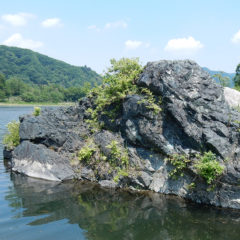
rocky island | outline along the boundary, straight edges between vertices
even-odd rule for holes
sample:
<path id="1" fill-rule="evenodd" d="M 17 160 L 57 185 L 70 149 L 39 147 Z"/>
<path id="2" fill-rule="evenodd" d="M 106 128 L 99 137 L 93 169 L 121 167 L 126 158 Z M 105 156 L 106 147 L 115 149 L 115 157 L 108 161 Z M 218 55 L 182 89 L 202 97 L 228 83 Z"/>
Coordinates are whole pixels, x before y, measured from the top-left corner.
<path id="1" fill-rule="evenodd" d="M 39 116 L 27 115 L 20 117 L 20 144 L 12 151 L 11 162 L 12 170 L 32 177 L 55 181 L 61 181 L 75 179 L 97 182 L 102 186 L 114 188 L 129 188 L 135 190 L 150 190 L 160 193 L 177 195 L 195 202 L 240 209 L 240 113 L 232 108 L 224 95 L 223 88 L 214 81 L 207 72 L 194 62 L 189 60 L 149 62 L 143 69 L 133 60 L 123 64 L 126 59 L 118 62 L 114 61 L 103 85 L 94 90 L 86 97 L 80 100 L 76 106 L 53 109 L 49 108 L 42 111 Z"/>

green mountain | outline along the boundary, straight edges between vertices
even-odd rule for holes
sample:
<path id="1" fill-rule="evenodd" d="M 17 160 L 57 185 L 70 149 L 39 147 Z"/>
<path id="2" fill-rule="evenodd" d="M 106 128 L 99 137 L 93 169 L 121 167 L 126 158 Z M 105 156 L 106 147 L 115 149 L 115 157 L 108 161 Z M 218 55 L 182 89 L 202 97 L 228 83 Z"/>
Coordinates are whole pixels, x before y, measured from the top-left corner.
<path id="1" fill-rule="evenodd" d="M 62 61 L 57 60 L 36 52 L 26 49 L 19 48 L 15 47 L 11 47 L 0 45 L 0 73 L 4 74 L 5 78 L 9 79 L 10 78 L 15 77 L 19 79 L 28 84 L 32 84 L 45 85 L 54 84 L 61 85 L 65 87 L 78 86 L 83 86 L 87 82 L 94 86 L 94 84 L 99 84 L 101 81 L 101 76 L 86 66 L 81 67 L 73 66 Z"/>
<path id="2" fill-rule="evenodd" d="M 221 74 L 225 77 L 229 77 L 230 81 L 230 87 L 234 87 L 234 83 L 233 79 L 235 75 L 235 73 L 228 73 L 221 71 L 215 71 L 208 69 L 210 68 L 204 67 L 203 66 L 203 70 L 207 71 L 211 76 L 215 75 L 216 74 Z"/>

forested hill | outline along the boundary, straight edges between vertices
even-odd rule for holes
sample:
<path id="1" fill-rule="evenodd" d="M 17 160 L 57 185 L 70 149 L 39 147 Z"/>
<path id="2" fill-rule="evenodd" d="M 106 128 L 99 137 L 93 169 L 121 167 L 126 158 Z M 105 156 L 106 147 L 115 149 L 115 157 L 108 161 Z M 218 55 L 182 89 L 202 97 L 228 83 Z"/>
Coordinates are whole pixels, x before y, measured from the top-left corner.
<path id="1" fill-rule="evenodd" d="M 15 47 L 11 47 L 0 45 L 0 73 L 4 74 L 7 79 L 10 78 L 15 77 L 29 84 L 36 84 L 41 85 L 56 84 L 61 85 L 65 87 L 76 86 L 83 86 L 85 82 L 91 83 L 92 87 L 95 83 L 98 84 L 101 82 L 101 77 L 96 72 L 85 66 L 81 67 L 73 66 L 62 61 L 57 60 L 30 50 Z"/>
<path id="2" fill-rule="evenodd" d="M 211 76 L 214 76 L 216 74 L 220 74 L 224 77 L 228 77 L 230 80 L 230 87 L 234 87 L 234 84 L 233 79 L 235 75 L 235 73 L 228 73 L 220 71 L 215 71 L 208 69 L 210 68 L 204 67 L 203 66 L 203 70 L 207 71 Z"/>

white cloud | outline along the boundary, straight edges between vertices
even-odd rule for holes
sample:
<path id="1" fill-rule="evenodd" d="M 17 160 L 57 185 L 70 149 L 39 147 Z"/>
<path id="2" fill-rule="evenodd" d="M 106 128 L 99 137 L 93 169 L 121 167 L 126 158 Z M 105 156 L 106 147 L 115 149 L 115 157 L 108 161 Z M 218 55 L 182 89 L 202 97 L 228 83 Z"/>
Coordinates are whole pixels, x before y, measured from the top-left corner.
<path id="1" fill-rule="evenodd" d="M 27 24 L 28 20 L 29 20 L 35 17 L 33 14 L 27 13 L 19 13 L 17 14 L 6 14 L 1 16 L 2 20 L 3 20 L 14 26 L 23 26 Z"/>
<path id="2" fill-rule="evenodd" d="M 0 35 L 1 37 L 4 32 L 5 28 L 5 26 L 0 24 Z"/>
<path id="3" fill-rule="evenodd" d="M 42 21 L 41 25 L 46 28 L 57 27 L 61 26 L 62 24 L 61 25 L 61 20 L 58 18 L 51 18 L 47 19 L 43 21 Z"/>
<path id="4" fill-rule="evenodd" d="M 188 38 L 183 38 L 173 39 L 169 40 L 167 44 L 164 49 L 166 50 L 164 51 L 173 51 L 186 50 L 190 51 L 197 50 L 203 48 L 203 44 L 199 41 L 195 40 L 193 37 L 189 36 Z"/>
<path id="5" fill-rule="evenodd" d="M 233 43 L 240 43 L 240 30 L 236 33 L 235 33 L 231 40 L 232 40 Z"/>
<path id="6" fill-rule="evenodd" d="M 148 48 L 150 47 L 150 43 L 145 43 L 145 47 Z"/>
<path id="7" fill-rule="evenodd" d="M 95 25 L 89 25 L 91 26 L 88 26 L 88 29 L 92 30 L 90 29 L 96 29 L 98 27 Z"/>
<path id="8" fill-rule="evenodd" d="M 0 24 L 0 32 L 3 32 L 1 31 L 5 29 L 5 26 Z"/>
<path id="9" fill-rule="evenodd" d="M 150 47 L 150 43 L 145 43 L 141 41 L 133 40 L 129 40 L 125 41 L 125 48 L 128 50 L 134 50 L 140 47 L 148 48 Z"/>
<path id="10" fill-rule="evenodd" d="M 106 30 L 114 29 L 118 29 L 122 28 L 123 29 L 127 28 L 128 25 L 127 22 L 126 22 L 122 20 L 118 20 L 120 21 L 110 22 L 106 23 L 103 28 L 102 26 L 101 28 L 96 25 L 94 25 L 88 26 L 89 31 L 90 30 L 93 30 L 99 32 Z"/>
<path id="11" fill-rule="evenodd" d="M 3 42 L 4 45 L 13 46 L 24 48 L 32 49 L 33 50 L 39 48 L 43 46 L 43 43 L 39 41 L 35 41 L 30 39 L 24 39 L 21 34 L 17 33 L 15 33 Z"/>
<path id="12" fill-rule="evenodd" d="M 110 29 L 123 28 L 127 28 L 128 25 L 125 21 L 121 20 L 119 21 L 118 21 L 106 23 L 104 28 L 106 29 Z"/>
<path id="13" fill-rule="evenodd" d="M 125 40 L 125 45 L 126 49 L 130 50 L 134 50 L 138 48 L 143 45 L 143 42 L 134 40 L 127 40 L 126 42 Z"/>
<path id="14" fill-rule="evenodd" d="M 88 27 L 89 30 L 94 30 L 98 32 L 100 32 L 102 30 L 95 25 L 91 25 L 89 26 Z"/>

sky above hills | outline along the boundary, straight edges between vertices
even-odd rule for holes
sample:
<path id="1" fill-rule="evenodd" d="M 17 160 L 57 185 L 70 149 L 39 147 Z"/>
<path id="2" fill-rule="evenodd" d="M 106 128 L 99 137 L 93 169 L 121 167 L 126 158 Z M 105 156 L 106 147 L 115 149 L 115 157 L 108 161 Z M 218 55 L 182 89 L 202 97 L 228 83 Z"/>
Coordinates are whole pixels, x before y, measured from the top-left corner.
<path id="1" fill-rule="evenodd" d="M 75 65 L 86 65 L 101 73 L 108 66 L 110 58 L 131 57 L 139 57 L 142 63 L 163 59 L 183 59 L 190 58 L 202 65 L 214 70 L 222 70 L 228 72 L 234 72 L 237 65 L 240 61 L 240 19 L 239 15 L 240 1 L 232 0 L 213 0 L 209 1 L 203 0 L 199 1 L 187 0 L 123 0 L 119 1 L 101 0 L 47 0 L 36 1 L 28 0 L 10 0 L 1 2 L 0 15 L 0 44 L 28 48 Z"/>

